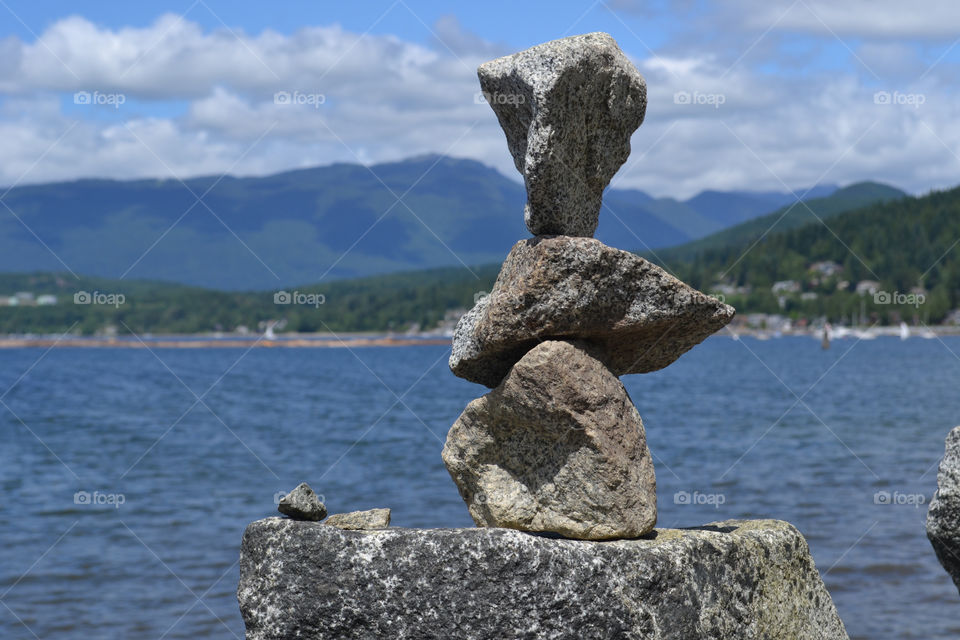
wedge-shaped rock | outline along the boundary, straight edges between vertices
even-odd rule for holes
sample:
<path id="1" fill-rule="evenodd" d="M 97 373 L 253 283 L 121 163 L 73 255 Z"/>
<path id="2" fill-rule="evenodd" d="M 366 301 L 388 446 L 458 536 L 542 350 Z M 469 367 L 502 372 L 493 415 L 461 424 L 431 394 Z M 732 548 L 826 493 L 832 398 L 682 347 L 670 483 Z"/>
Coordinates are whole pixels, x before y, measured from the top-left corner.
<path id="1" fill-rule="evenodd" d="M 513 367 L 498 389 L 470 403 L 449 432 L 442 456 L 477 526 L 503 527 L 536 532 L 550 532 L 577 539 L 633 538 L 651 532 L 656 522 L 655 476 L 642 422 L 621 382 L 581 344 L 549 340 L 532 349 Z"/>
<path id="2" fill-rule="evenodd" d="M 646 107 L 646 87 L 644 79 L 607 33 L 591 33 L 548 42 L 519 53 L 485 63 L 477 69 L 481 86 L 504 131 L 517 169 L 524 176 L 528 197 L 524 220 L 531 233 L 592 236 L 597 226 L 603 190 L 630 154 L 630 136 L 642 123 Z"/>
<path id="3" fill-rule="evenodd" d="M 494 388 L 515 362 L 542 339 L 573 338 L 588 340 L 602 348 L 604 361 L 616 375 L 643 373 L 661 369 L 732 320 L 735 309 L 695 290 L 644 259 L 630 253 L 608 247 L 595 239 L 558 236 L 519 241 L 510 252 L 492 290 L 457 325 L 449 366 L 460 377 Z"/>
<path id="4" fill-rule="evenodd" d="M 955 427 L 946 438 L 945 454 L 940 464 L 938 474 L 938 488 L 929 508 L 926 526 L 927 535 L 939 560 L 960 591 L 960 427 Z"/>

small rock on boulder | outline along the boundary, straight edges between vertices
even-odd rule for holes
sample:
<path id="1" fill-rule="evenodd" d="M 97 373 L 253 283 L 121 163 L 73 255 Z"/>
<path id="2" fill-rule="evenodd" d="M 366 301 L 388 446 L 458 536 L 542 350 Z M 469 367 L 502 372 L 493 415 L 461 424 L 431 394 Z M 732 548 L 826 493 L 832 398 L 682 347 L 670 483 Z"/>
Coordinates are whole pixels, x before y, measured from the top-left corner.
<path id="1" fill-rule="evenodd" d="M 644 79 L 607 33 L 591 33 L 552 41 L 515 54 L 485 63 L 478 68 L 480 84 L 504 131 L 517 169 L 524 177 L 528 198 L 525 213 L 526 226 L 534 235 L 547 234 L 592 236 L 597 226 L 603 191 L 630 153 L 630 136 L 643 122 L 646 106 L 646 87 Z"/>
<path id="2" fill-rule="evenodd" d="M 390 526 L 391 512 L 390 508 L 380 508 L 375 509 L 338 514 L 331 515 L 324 524 L 347 530 L 373 530 L 384 529 Z"/>
<path id="3" fill-rule="evenodd" d="M 532 347 L 544 339 L 581 338 L 602 347 L 604 361 L 617 376 L 632 373 L 643 373 L 661 369 L 732 320 L 735 309 L 690 287 L 644 259 L 625 251 L 612 248 L 594 239 L 561 236 L 522 240 L 513 247 L 490 294 L 479 301 L 476 307 L 461 318 L 456 330 L 449 364 L 452 371 L 462 378 L 495 388 L 513 365 Z"/>
<path id="4" fill-rule="evenodd" d="M 582 344 L 548 340 L 526 353 L 494 391 L 470 403 L 449 432 L 442 457 L 478 526 L 511 528 L 535 532 L 549 532 L 580 539 L 634 538 L 652 531 L 656 521 L 656 491 L 654 471 L 641 420 L 621 382 Z"/>
<path id="5" fill-rule="evenodd" d="M 327 509 L 307 483 L 302 483 L 285 496 L 281 498 L 278 504 L 278 512 L 298 520 L 320 521 L 327 516 Z"/>
<path id="6" fill-rule="evenodd" d="M 940 562 L 949 574 L 960 592 L 960 425 L 951 431 L 946 439 L 945 455 L 940 464 L 938 475 L 938 488 L 929 508 L 926 526 L 927 535 Z"/>

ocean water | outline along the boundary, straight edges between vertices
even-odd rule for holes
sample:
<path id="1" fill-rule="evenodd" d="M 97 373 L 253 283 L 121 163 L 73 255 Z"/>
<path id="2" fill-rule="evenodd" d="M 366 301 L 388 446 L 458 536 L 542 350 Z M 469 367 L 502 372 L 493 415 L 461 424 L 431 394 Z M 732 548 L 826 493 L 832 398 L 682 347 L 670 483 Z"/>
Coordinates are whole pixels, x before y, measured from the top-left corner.
<path id="1" fill-rule="evenodd" d="M 485 390 L 449 374 L 445 347 L 421 346 L 404 348 L 243 350 L 29 349 L 0 351 L 0 638 L 243 638 L 243 627 L 235 597 L 239 543 L 246 523 L 275 513 L 274 494 L 307 480 L 322 495 L 331 512 L 391 506 L 394 525 L 414 527 L 470 526 L 468 514 L 439 458 L 446 431 L 466 404 Z M 947 432 L 960 421 L 960 339 L 838 341 L 826 352 L 810 337 L 768 340 L 711 338 L 663 371 L 623 379 L 644 420 L 658 476 L 660 527 L 683 527 L 732 518 L 778 518 L 790 521 L 806 535 L 818 567 L 853 638 L 937 640 L 960 635 L 960 598 L 925 538 L 924 522 Z"/>

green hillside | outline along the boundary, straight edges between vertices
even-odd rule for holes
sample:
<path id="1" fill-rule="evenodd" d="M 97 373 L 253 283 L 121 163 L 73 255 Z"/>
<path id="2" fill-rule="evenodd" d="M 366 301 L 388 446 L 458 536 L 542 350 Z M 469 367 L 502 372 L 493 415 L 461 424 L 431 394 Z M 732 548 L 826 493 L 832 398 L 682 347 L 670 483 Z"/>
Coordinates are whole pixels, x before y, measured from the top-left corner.
<path id="1" fill-rule="evenodd" d="M 656 251 L 665 263 L 689 261 L 702 251 L 731 246 L 748 245 L 767 234 L 783 232 L 828 219 L 845 212 L 865 206 L 902 198 L 908 195 L 897 188 L 874 182 L 860 182 L 840 189 L 828 196 L 794 203 L 779 209 L 770 214 L 758 217 L 694 241 L 679 246 Z"/>
<path id="2" fill-rule="evenodd" d="M 228 292 L 157 282 L 116 280 L 83 277 L 76 279 L 67 274 L 0 275 L 0 334 L 59 334 L 73 327 L 72 332 L 87 335 L 103 332 L 108 326 L 120 334 L 128 333 L 126 326 L 136 333 L 192 333 L 235 330 L 239 326 L 262 332 L 264 322 L 283 321 L 280 330 L 301 332 L 336 331 L 402 331 L 414 325 L 426 328 L 436 326 L 450 309 L 470 308 L 477 294 L 490 289 L 498 271 L 498 265 L 473 268 L 476 277 L 465 269 L 448 268 L 396 274 L 286 289 L 286 294 L 300 293 L 304 303 L 277 304 L 274 296 L 282 291 L 250 292 Z M 7 299 L 18 292 L 30 292 L 32 299 L 10 307 Z M 37 305 L 37 301 L 43 295 L 56 295 L 56 305 Z"/>
<path id="3" fill-rule="evenodd" d="M 861 311 L 866 298 L 867 311 L 873 320 L 887 322 L 916 318 L 938 324 L 960 303 L 960 187 L 918 198 L 907 197 L 847 212 L 785 232 L 771 233 L 755 244 L 745 243 L 702 250 L 688 260 L 670 264 L 680 278 L 705 291 L 746 288 L 750 293 L 732 293 L 727 300 L 742 312 L 788 312 L 798 316 L 826 316 L 834 320 L 853 317 Z M 782 292 L 785 303 L 782 308 L 772 289 L 775 283 L 794 282 L 798 291 Z M 876 281 L 879 298 L 870 293 L 863 295 L 856 292 L 858 282 L 867 287 L 869 281 Z M 839 267 L 835 274 L 810 269 L 818 265 L 827 272 Z M 885 303 L 884 294 L 891 298 L 892 304 Z"/>

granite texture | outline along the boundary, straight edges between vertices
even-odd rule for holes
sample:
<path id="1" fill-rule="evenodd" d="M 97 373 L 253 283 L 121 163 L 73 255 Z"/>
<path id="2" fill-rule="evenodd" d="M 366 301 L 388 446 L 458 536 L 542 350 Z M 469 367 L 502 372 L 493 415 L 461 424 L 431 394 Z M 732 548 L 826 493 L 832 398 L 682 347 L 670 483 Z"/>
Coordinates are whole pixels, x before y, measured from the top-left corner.
<path id="1" fill-rule="evenodd" d="M 607 33 L 591 33 L 555 40 L 481 65 L 478 70 L 481 87 L 504 132 L 517 169 L 524 177 L 528 198 L 524 214 L 526 224 L 531 233 L 592 236 L 597 226 L 603 191 L 630 153 L 630 136 L 643 123 L 646 107 L 646 85 L 642 76 Z"/>
<path id="2" fill-rule="evenodd" d="M 688 530 L 658 530 L 647 539 L 600 542 L 558 539 L 506 529 L 389 529 L 378 531 L 347 531 L 317 523 L 272 518 L 251 523 L 243 536 L 238 597 L 248 640 L 329 639 L 588 640 L 844 640 L 848 637 L 811 558 L 806 541 L 789 523 L 771 520 L 722 522 Z"/>
<path id="3" fill-rule="evenodd" d="M 323 524 L 349 530 L 370 530 L 383 529 L 389 527 L 391 516 L 391 510 L 388 508 L 378 508 L 369 510 L 351 512 L 340 514 L 333 514 Z"/>
<path id="4" fill-rule="evenodd" d="M 926 525 L 927 535 L 940 562 L 951 577 L 960 592 L 960 425 L 948 434 L 945 444 L 945 454 L 940 464 L 937 478 L 938 488 L 930 505 Z"/>
<path id="5" fill-rule="evenodd" d="M 575 338 L 591 342 L 601 349 L 603 360 L 616 375 L 650 372 L 665 367 L 734 318 L 734 309 L 696 290 L 639 256 L 606 246 L 597 239 L 557 236 L 526 239 L 515 244 L 503 265 L 492 291 L 458 322 L 449 363 L 454 374 L 492 388 L 499 384 L 511 366 L 536 344 L 547 339 Z"/>
<path id="6" fill-rule="evenodd" d="M 450 430 L 441 455 L 477 526 L 507 527 L 526 531 L 555 533 L 572 538 L 596 540 L 637 537 L 650 532 L 656 524 L 656 486 L 653 463 L 647 445 L 642 421 L 619 379 L 591 354 L 585 344 L 548 340 L 533 348 L 518 362 L 495 390 L 470 403 Z"/>

